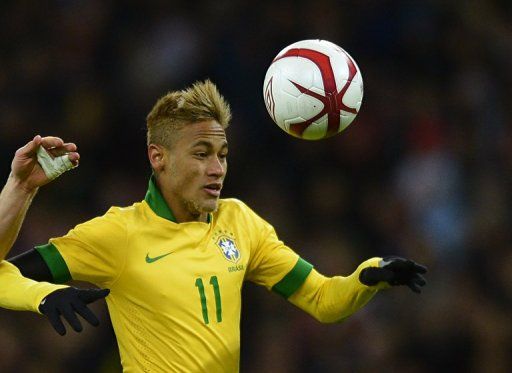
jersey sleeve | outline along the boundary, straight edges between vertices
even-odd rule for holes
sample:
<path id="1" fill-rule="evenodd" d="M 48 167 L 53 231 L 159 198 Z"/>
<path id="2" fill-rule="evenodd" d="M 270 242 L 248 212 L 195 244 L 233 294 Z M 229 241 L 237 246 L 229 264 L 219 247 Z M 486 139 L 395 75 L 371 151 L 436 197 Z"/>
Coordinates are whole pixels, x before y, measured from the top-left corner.
<path id="1" fill-rule="evenodd" d="M 18 268 L 12 264 L 6 261 L 0 261 L 0 307 L 13 310 L 30 311 L 40 313 L 39 306 L 42 300 L 49 294 L 57 290 L 68 287 L 68 286 L 51 284 L 47 282 L 39 282 L 23 277 Z"/>
<path id="2" fill-rule="evenodd" d="M 120 213 L 120 208 L 111 208 L 105 215 L 93 219 L 77 226 L 71 230 L 64 236 L 50 239 L 48 244 L 35 247 L 50 269 L 55 282 L 62 283 L 71 280 L 87 281 L 101 287 L 109 287 L 118 277 L 121 272 L 125 259 L 124 253 L 127 246 L 127 235 L 126 224 Z"/>
<path id="3" fill-rule="evenodd" d="M 247 224 L 252 240 L 251 252 L 246 279 L 260 285 L 262 285 L 286 298 L 290 297 L 304 282 L 314 267 L 302 258 L 279 239 L 273 227 L 267 222 L 247 207 L 249 211 L 244 215 L 249 216 L 250 220 Z"/>
<path id="4" fill-rule="evenodd" d="M 325 323 L 340 322 L 354 313 L 366 304 L 378 291 L 387 287 L 386 283 L 382 282 L 374 286 L 368 286 L 361 283 L 359 279 L 359 274 L 364 268 L 373 267 L 378 267 L 379 263 L 382 258 L 372 258 L 359 265 L 355 272 L 348 276 L 342 276 L 326 277 L 313 270 L 304 283 L 288 300 L 293 304 L 300 308 L 314 317 L 318 320 Z"/>

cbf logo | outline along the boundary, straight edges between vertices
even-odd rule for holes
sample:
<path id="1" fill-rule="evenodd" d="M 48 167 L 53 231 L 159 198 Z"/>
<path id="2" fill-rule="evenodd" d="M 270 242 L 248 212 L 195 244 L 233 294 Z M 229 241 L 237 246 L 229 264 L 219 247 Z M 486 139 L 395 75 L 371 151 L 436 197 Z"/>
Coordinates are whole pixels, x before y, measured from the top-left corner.
<path id="1" fill-rule="evenodd" d="M 220 248 L 222 253 L 226 259 L 234 263 L 238 262 L 240 258 L 240 252 L 236 246 L 234 239 L 230 237 L 223 235 L 217 238 L 216 245 Z"/>

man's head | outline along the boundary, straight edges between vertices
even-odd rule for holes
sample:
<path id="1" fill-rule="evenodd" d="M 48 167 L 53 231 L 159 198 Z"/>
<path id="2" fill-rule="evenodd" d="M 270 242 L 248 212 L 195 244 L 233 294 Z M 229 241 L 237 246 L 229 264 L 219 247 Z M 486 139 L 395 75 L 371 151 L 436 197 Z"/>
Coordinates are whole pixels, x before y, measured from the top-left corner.
<path id="1" fill-rule="evenodd" d="M 159 99 L 147 117 L 147 129 L 148 155 L 159 186 L 163 195 L 178 221 L 204 220 L 208 212 L 215 211 L 223 182 L 227 169 L 227 142 L 224 130 L 229 124 L 231 117 L 230 108 L 213 83 L 208 80 L 196 83 L 191 87 L 181 91 L 171 92 Z"/>

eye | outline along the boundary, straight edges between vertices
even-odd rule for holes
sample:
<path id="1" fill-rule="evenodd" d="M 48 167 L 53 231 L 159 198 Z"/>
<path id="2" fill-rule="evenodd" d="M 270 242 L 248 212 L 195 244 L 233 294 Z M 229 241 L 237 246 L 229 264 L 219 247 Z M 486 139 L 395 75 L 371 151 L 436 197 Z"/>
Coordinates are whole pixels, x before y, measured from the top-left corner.
<path id="1" fill-rule="evenodd" d="M 219 154 L 219 159 L 224 160 L 227 158 L 227 153 L 221 153 L 223 154 Z"/>
<path id="2" fill-rule="evenodd" d="M 199 158 L 205 158 L 207 157 L 207 153 L 205 152 L 196 152 L 195 155 L 196 156 Z"/>

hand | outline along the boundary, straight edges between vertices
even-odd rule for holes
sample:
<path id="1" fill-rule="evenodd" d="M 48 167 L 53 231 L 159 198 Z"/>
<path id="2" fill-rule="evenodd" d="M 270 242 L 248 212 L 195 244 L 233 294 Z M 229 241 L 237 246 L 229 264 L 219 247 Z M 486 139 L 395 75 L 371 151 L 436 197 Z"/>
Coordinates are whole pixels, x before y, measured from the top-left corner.
<path id="1" fill-rule="evenodd" d="M 427 272 L 427 268 L 410 260 L 399 257 L 389 256 L 391 257 L 386 257 L 379 263 L 379 267 L 368 267 L 362 270 L 359 276 L 360 282 L 371 287 L 382 281 L 387 282 L 390 286 L 406 285 L 413 291 L 417 293 L 421 292 L 420 287 L 426 285 L 426 282 L 424 278 L 421 274 L 425 274 Z"/>
<path id="2" fill-rule="evenodd" d="M 37 152 L 40 146 L 44 147 L 50 156 L 54 158 L 63 156 L 67 154 L 68 157 L 74 167 L 78 166 L 80 156 L 77 152 L 77 146 L 73 143 L 66 143 L 61 139 L 57 137 L 42 137 L 38 135 L 24 146 L 17 150 L 11 165 L 11 176 L 15 178 L 27 191 L 31 191 L 51 181 L 39 163 L 38 164 Z"/>
<path id="3" fill-rule="evenodd" d="M 72 287 L 56 290 L 45 297 L 39 307 L 40 312 L 47 316 L 54 329 L 62 336 L 66 334 L 66 329 L 60 317 L 62 315 L 76 332 L 81 332 L 83 328 L 76 314 L 77 313 L 93 326 L 98 326 L 99 322 L 97 318 L 87 306 L 89 304 L 108 295 L 110 291 L 109 289 L 79 289 Z"/>

